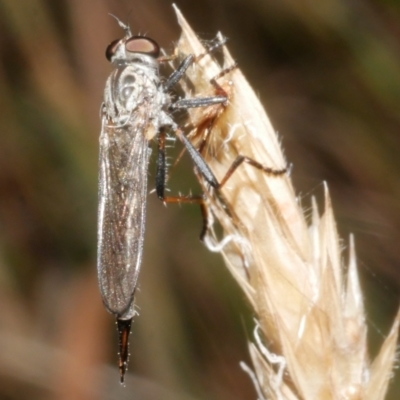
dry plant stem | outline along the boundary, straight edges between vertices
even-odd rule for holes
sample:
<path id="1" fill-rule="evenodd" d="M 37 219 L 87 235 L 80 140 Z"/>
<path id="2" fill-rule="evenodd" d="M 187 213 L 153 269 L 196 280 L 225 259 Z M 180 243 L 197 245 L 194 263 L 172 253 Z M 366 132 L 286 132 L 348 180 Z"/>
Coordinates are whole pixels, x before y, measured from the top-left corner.
<path id="1" fill-rule="evenodd" d="M 211 226 L 206 242 L 213 251 L 221 251 L 227 266 L 242 288 L 255 312 L 258 326 L 255 332 L 255 343 L 249 343 L 259 398 L 282 399 L 383 399 L 387 390 L 395 357 L 397 336 L 400 314 L 396 318 L 392 329 L 375 361 L 371 363 L 368 356 L 366 339 L 367 329 L 362 295 L 359 284 L 353 238 L 350 239 L 348 267 L 343 264 L 340 243 L 328 191 L 325 184 L 325 211 L 320 215 L 314 199 L 312 203 L 312 219 L 308 225 L 288 175 L 271 176 L 249 165 L 242 164 L 219 193 L 212 191 L 199 175 L 205 194 L 209 214 L 216 218 L 223 229 L 223 239 L 216 239 Z M 229 95 L 228 106 L 215 106 L 205 109 L 194 109 L 189 112 L 190 124 L 194 127 L 189 136 L 195 145 L 200 146 L 203 138 L 208 137 L 202 153 L 217 178 L 221 180 L 238 154 L 245 155 L 271 168 L 282 169 L 286 164 L 277 136 L 259 101 L 239 69 L 220 79 L 219 83 Z M 184 86 L 187 96 L 211 95 L 216 91 L 209 81 L 223 69 L 235 63 L 224 46 L 224 65 L 220 66 L 209 55 L 203 57 L 186 73 L 196 93 L 189 93 L 188 86 Z M 177 47 L 178 54 L 201 54 L 206 51 L 180 12 L 175 8 L 183 32 Z"/>

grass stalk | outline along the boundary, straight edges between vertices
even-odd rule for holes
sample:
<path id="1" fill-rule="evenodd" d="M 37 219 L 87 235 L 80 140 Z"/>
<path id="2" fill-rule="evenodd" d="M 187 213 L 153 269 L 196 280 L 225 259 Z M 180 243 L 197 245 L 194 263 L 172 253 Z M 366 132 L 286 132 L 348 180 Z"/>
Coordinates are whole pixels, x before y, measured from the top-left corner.
<path id="1" fill-rule="evenodd" d="M 210 219 L 218 221 L 223 233 L 218 239 L 213 224 L 205 241 L 211 250 L 221 251 L 227 267 L 239 284 L 253 309 L 256 321 L 253 342 L 248 343 L 253 367 L 241 365 L 252 377 L 260 399 L 384 399 L 395 359 L 400 313 L 396 317 L 391 330 L 374 361 L 370 361 L 367 349 L 367 329 L 365 313 L 358 275 L 354 239 L 350 236 L 348 263 L 343 263 L 342 244 L 338 235 L 327 184 L 324 184 L 324 209 L 320 214 L 315 198 L 311 201 L 310 218 L 306 217 L 299 200 L 294 191 L 289 174 L 274 176 L 244 163 L 235 172 L 221 191 L 212 190 L 199 176 L 205 195 Z M 225 108 L 218 105 L 205 109 L 194 109 L 189 112 L 190 139 L 198 147 L 207 136 L 202 154 L 218 180 L 222 179 L 236 157 L 242 154 L 278 171 L 287 165 L 279 140 L 259 100 L 239 69 L 237 68 L 218 82 L 229 95 L 229 103 Z M 220 65 L 210 56 L 202 57 L 187 73 L 190 84 L 182 87 L 188 96 L 205 96 L 215 94 L 215 88 L 209 83 L 220 71 L 234 63 L 228 49 L 223 47 L 224 65 Z M 204 53 L 205 49 L 178 9 L 175 8 L 182 35 L 177 46 L 178 55 L 193 53 L 197 55 Z"/>

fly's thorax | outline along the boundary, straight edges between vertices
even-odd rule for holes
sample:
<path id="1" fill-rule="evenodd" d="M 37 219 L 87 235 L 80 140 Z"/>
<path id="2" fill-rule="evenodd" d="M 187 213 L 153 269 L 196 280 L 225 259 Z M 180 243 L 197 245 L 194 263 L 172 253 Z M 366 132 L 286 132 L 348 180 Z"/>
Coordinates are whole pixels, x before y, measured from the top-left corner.
<path id="1" fill-rule="evenodd" d="M 158 70 L 141 65 L 125 65 L 115 69 L 109 77 L 106 84 L 104 96 L 105 111 L 114 123 L 120 125 L 127 122 L 132 117 L 139 107 L 143 105 L 152 114 L 154 109 L 159 109 L 162 105 L 163 100 L 159 97 L 160 87 L 160 82 L 158 74 Z"/>

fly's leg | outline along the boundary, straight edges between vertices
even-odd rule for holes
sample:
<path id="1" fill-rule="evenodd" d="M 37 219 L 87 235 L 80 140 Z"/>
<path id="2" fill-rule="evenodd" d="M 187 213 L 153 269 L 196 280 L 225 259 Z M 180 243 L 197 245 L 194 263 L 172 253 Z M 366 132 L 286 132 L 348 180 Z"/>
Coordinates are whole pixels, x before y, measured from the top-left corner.
<path id="1" fill-rule="evenodd" d="M 289 168 L 287 166 L 281 169 L 277 169 L 265 166 L 251 158 L 246 156 L 238 155 L 222 179 L 218 184 L 217 189 L 221 189 L 226 183 L 236 170 L 242 163 L 246 163 L 262 171 L 270 176 L 278 176 L 283 175 L 288 172 Z"/>
<path id="2" fill-rule="evenodd" d="M 208 212 L 202 195 L 174 196 L 165 196 L 166 168 L 165 148 L 166 136 L 165 128 L 161 128 L 158 134 L 158 152 L 157 161 L 156 184 L 156 190 L 158 198 L 165 203 L 184 203 L 199 204 L 202 217 L 202 229 L 200 235 L 200 240 L 203 240 L 208 230 Z M 208 170 L 206 174 L 209 180 L 210 178 L 215 185 L 217 181 L 203 159 L 203 164 Z M 197 155 L 202 159 L 201 154 Z M 192 147 L 195 152 L 196 150 Z M 183 132 L 182 134 L 184 138 Z"/>
<path id="3" fill-rule="evenodd" d="M 234 64 L 222 70 L 215 76 L 209 82 L 215 87 L 216 97 L 224 97 L 228 100 L 228 94 L 224 88 L 218 83 L 218 80 L 231 72 L 237 67 L 237 63 Z M 213 116 L 209 116 L 203 125 L 204 134 L 201 139 L 198 149 L 199 152 L 202 153 L 207 143 L 215 121 L 221 110 L 215 112 Z M 226 102 L 221 105 L 226 107 Z"/>
<path id="4" fill-rule="evenodd" d="M 215 189 L 220 190 L 226 183 L 239 166 L 243 163 L 247 163 L 269 175 L 273 176 L 277 176 L 285 174 L 289 168 L 277 169 L 267 167 L 256 161 L 248 157 L 239 155 L 231 165 L 221 181 L 219 182 L 202 156 L 180 129 L 178 128 L 175 133 L 187 150 L 194 163 L 196 168 L 209 185 Z M 203 225 L 200 237 L 202 241 L 206 234 L 208 229 L 208 219 L 207 208 L 204 200 L 204 196 L 196 196 L 192 195 L 186 196 L 165 196 L 166 167 L 165 154 L 165 149 L 166 133 L 165 128 L 161 128 L 158 135 L 158 151 L 156 181 L 156 191 L 159 199 L 166 203 L 196 203 L 200 205 L 203 221 Z"/>
<path id="5" fill-rule="evenodd" d="M 229 73 L 237 67 L 236 63 L 224 69 L 210 80 L 210 82 L 214 87 L 216 91 L 219 95 L 208 97 L 186 99 L 182 99 L 177 101 L 171 105 L 171 109 L 186 109 L 200 107 L 204 107 L 221 104 L 225 108 L 228 98 L 228 93 L 218 84 L 217 80 Z M 201 154 L 206 144 L 214 122 L 218 113 L 216 111 L 213 116 L 207 119 L 203 126 L 204 134 L 199 145 L 198 150 Z M 176 166 L 186 150 L 183 149 L 177 158 L 174 163 L 174 167 Z M 208 54 L 206 52 L 202 55 Z"/>
<path id="6" fill-rule="evenodd" d="M 192 108 L 206 107 L 214 105 L 220 105 L 224 108 L 227 104 L 228 98 L 228 94 L 222 86 L 218 82 L 218 80 L 235 69 L 237 67 L 236 63 L 222 70 L 209 81 L 215 90 L 215 96 L 184 99 L 179 99 L 170 105 L 170 110 L 186 110 Z M 171 88 L 183 77 L 190 65 L 200 60 L 207 55 L 210 54 L 225 44 L 227 39 L 223 38 L 218 38 L 209 46 L 208 46 L 205 52 L 196 57 L 192 54 L 187 56 L 167 80 L 164 85 L 164 90 L 167 91 Z M 215 118 L 211 118 L 206 129 L 206 136 L 203 137 L 199 148 L 200 153 L 201 153 L 207 141 L 211 126 Z M 175 163 L 176 164 L 184 153 L 182 152 Z"/>
<path id="7" fill-rule="evenodd" d="M 180 99 L 176 101 L 170 105 L 170 110 L 188 109 L 191 108 L 206 107 L 211 105 L 220 104 L 226 105 L 228 97 L 225 91 L 220 86 L 216 81 L 214 77 L 210 82 L 216 87 L 216 91 L 222 94 L 213 96 L 205 97 L 194 98 L 184 99 Z M 188 67 L 190 66 L 194 59 L 194 55 L 188 55 L 182 62 L 178 68 L 167 80 L 164 85 L 164 90 L 167 91 L 179 81 L 185 73 Z M 237 66 L 236 65 L 231 68 L 227 69 L 227 73 Z M 225 75 L 225 70 L 223 71 Z"/>
<path id="8" fill-rule="evenodd" d="M 214 87 L 216 92 L 216 96 L 194 98 L 184 99 L 180 99 L 173 103 L 170 107 L 173 110 L 194 108 L 211 106 L 212 105 L 220 104 L 226 106 L 228 99 L 228 94 L 223 88 L 217 81 L 219 79 L 234 70 L 237 66 L 236 63 L 224 69 L 218 74 L 209 81 Z"/>
<path id="9" fill-rule="evenodd" d="M 217 190 L 223 189 L 223 187 L 237 169 L 242 163 L 246 163 L 258 169 L 271 176 L 278 176 L 283 175 L 289 171 L 287 166 L 281 169 L 277 169 L 266 166 L 246 156 L 238 155 L 225 174 L 221 181 L 219 182 L 202 156 L 187 138 L 180 129 L 177 129 L 175 133 L 177 137 L 181 140 L 192 159 L 197 169 L 210 186 Z M 205 218 L 204 210 L 202 210 L 203 218 L 203 226 L 201 238 L 204 238 L 208 229 L 207 215 Z M 203 207 L 205 207 L 204 200 L 202 201 Z"/>
<path id="10" fill-rule="evenodd" d="M 165 92 L 167 92 L 176 84 L 180 81 L 186 72 L 186 71 L 193 63 L 197 62 L 206 55 L 210 54 L 222 46 L 226 43 L 226 38 L 218 39 L 211 46 L 207 47 L 205 52 L 196 57 L 193 53 L 186 56 L 177 68 L 169 77 L 165 82 L 163 86 Z M 163 57 L 158 60 L 161 62 L 173 60 L 177 56 L 171 56 L 169 57 Z"/>
<path id="11" fill-rule="evenodd" d="M 240 165 L 246 163 L 258 169 L 271 176 L 278 176 L 287 173 L 288 167 L 277 169 L 265 166 L 252 158 L 242 155 L 238 155 L 229 168 L 219 183 L 210 169 L 201 154 L 209 139 L 217 114 L 215 114 L 209 121 L 200 145 L 198 151 L 178 128 L 175 135 L 181 140 L 199 171 L 206 181 L 215 189 L 221 189 Z M 200 107 L 224 103 L 218 99 L 224 98 L 226 103 L 228 98 L 228 94 L 217 80 L 229 73 L 237 67 L 236 63 L 224 69 L 209 82 L 215 87 L 216 91 L 221 96 L 187 99 L 179 100 L 172 105 L 173 108 L 187 109 L 189 108 Z"/>
<path id="12" fill-rule="evenodd" d="M 167 92 L 175 85 L 180 81 L 186 72 L 186 71 L 194 61 L 195 60 L 195 56 L 193 54 L 189 54 L 191 55 L 186 56 L 177 68 L 169 77 L 165 82 L 163 86 L 164 91 Z"/>
<path id="13" fill-rule="evenodd" d="M 243 163 L 246 163 L 258 169 L 271 176 L 277 176 L 285 174 L 288 170 L 287 166 L 281 169 L 277 169 L 265 166 L 251 158 L 243 155 L 238 155 L 225 174 L 221 181 L 218 182 L 207 163 L 197 149 L 190 142 L 180 129 L 177 129 L 175 133 L 177 137 L 181 140 L 192 159 L 196 167 L 205 180 L 215 189 L 220 190 L 226 183 L 239 166 Z"/>
<path id="14" fill-rule="evenodd" d="M 208 124 L 204 127 L 205 132 L 198 151 L 180 129 L 176 129 L 175 133 L 182 143 L 194 162 L 196 168 L 209 185 L 218 190 L 222 188 L 240 165 L 244 162 L 258 169 L 271 176 L 277 176 L 285 174 L 289 168 L 276 169 L 268 167 L 246 156 L 238 155 L 220 182 L 216 178 L 210 168 L 205 161 L 201 154 L 209 139 L 213 125 L 219 113 L 217 112 L 205 122 Z M 165 129 L 161 129 L 158 136 L 158 152 L 156 182 L 156 189 L 159 199 L 166 203 L 196 203 L 200 205 L 203 218 L 203 226 L 201 238 L 204 238 L 208 228 L 208 223 L 207 210 L 203 196 L 165 196 L 166 169 L 165 154 Z M 169 106 L 171 110 L 186 109 L 211 106 L 216 105 L 226 106 L 228 98 L 228 93 L 217 81 L 237 67 L 236 63 L 231 66 L 223 70 L 209 81 L 215 89 L 215 96 L 184 99 L 178 100 Z M 203 57 L 223 45 L 226 41 L 220 40 L 208 48 L 206 52 L 196 57 L 193 55 L 188 55 L 166 81 L 164 85 L 164 90 L 166 91 L 173 87 L 183 77 L 187 70 L 193 63 L 198 61 Z"/>

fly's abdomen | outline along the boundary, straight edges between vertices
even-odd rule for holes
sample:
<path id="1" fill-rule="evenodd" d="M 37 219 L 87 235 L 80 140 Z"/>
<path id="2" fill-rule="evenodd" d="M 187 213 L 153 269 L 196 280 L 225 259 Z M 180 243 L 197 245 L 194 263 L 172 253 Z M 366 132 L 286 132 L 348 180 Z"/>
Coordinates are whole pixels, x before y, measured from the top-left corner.
<path id="1" fill-rule="evenodd" d="M 117 128 L 110 125 L 104 124 L 100 142 L 99 205 L 98 234 L 98 277 L 103 301 L 107 309 L 119 318 L 132 318 L 134 312 L 133 307 L 134 295 L 142 257 L 143 241 L 144 235 L 147 188 L 148 144 L 145 134 L 145 130 L 132 124 L 123 128 Z"/>

